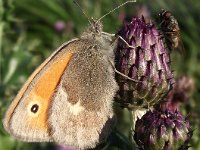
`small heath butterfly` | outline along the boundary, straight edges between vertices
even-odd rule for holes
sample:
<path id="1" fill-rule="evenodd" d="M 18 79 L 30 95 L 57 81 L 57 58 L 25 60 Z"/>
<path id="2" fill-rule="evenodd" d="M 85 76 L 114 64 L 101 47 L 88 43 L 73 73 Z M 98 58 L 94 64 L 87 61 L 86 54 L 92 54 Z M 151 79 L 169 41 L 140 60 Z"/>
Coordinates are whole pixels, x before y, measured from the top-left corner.
<path id="1" fill-rule="evenodd" d="M 112 108 L 113 100 L 118 87 L 114 77 L 114 70 L 111 64 L 114 63 L 114 50 L 117 42 L 116 37 L 102 31 L 102 25 L 99 20 L 97 21 L 91 21 L 87 30 L 78 38 L 65 43 L 61 46 L 34 71 L 17 95 L 8 109 L 3 120 L 3 124 L 6 131 L 18 139 L 31 142 L 48 142 L 52 141 L 65 146 L 70 145 L 78 149 L 94 148 L 99 143 L 105 141 L 112 129 L 115 123 L 115 119 Z"/>

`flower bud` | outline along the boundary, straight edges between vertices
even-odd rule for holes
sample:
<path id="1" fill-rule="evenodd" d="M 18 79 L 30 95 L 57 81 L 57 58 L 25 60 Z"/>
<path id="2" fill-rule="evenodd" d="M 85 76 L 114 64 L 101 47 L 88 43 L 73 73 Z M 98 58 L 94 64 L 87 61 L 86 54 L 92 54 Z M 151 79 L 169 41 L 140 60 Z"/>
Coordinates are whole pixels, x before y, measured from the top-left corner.
<path id="1" fill-rule="evenodd" d="M 119 39 L 118 46 L 116 52 L 116 69 L 127 76 L 135 80 L 142 81 L 140 82 L 135 82 L 123 76 L 116 74 L 116 79 L 119 85 L 120 89 L 118 94 L 119 102 L 125 107 L 132 109 L 146 108 L 147 109 L 155 104 L 162 99 L 169 90 L 173 83 L 174 79 L 170 66 L 170 58 L 168 52 L 163 43 L 162 39 L 159 34 L 156 28 L 153 24 L 146 24 L 143 18 L 141 19 L 136 17 L 133 18 L 131 23 L 127 24 L 119 31 L 118 35 L 121 36 L 123 40 Z"/>
<path id="2" fill-rule="evenodd" d="M 182 116 L 180 112 L 176 111 L 170 111 L 166 109 L 165 110 L 165 111 L 160 110 L 148 111 L 141 119 L 137 120 L 135 128 L 134 138 L 140 150 L 184 150 L 188 149 L 188 145 L 189 141 L 190 140 L 192 135 L 192 131 L 190 127 L 189 122 Z"/>
<path id="3" fill-rule="evenodd" d="M 179 105 L 182 103 L 186 103 L 184 104 L 188 103 L 191 96 L 194 90 L 194 84 L 195 84 L 193 79 L 191 77 L 187 76 L 182 76 L 178 78 L 177 78 L 172 90 L 168 93 L 165 99 L 165 102 L 168 102 L 164 105 L 168 105 L 166 107 L 171 110 L 173 111 L 178 110 L 179 110 Z"/>

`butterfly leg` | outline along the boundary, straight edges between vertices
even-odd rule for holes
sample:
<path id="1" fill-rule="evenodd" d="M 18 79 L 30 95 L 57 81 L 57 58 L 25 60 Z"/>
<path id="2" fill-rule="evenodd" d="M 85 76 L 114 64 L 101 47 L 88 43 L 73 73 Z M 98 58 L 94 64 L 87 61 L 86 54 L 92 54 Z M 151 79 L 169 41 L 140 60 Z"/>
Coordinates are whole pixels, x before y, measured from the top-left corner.
<path id="1" fill-rule="evenodd" d="M 134 82 L 138 82 L 138 83 L 142 81 L 136 80 L 135 80 L 122 73 L 115 68 L 115 66 L 112 61 L 108 58 L 109 62 L 110 62 L 112 67 L 113 67 L 113 69 L 115 72 L 116 73 L 124 77 L 129 80 Z M 117 36 L 113 34 L 111 35 L 114 37 L 116 37 L 113 41 L 111 45 L 117 43 L 116 40 L 117 42 L 120 38 L 129 48 L 136 48 L 134 47 L 129 45 L 123 38 L 124 37 L 122 37 L 118 35 Z"/>
<path id="2" fill-rule="evenodd" d="M 117 70 L 114 65 L 110 59 L 108 59 L 111 64 L 111 65 L 113 68 L 113 69 L 115 72 L 116 73 L 126 78 L 131 81 L 135 82 L 139 82 L 138 83 L 143 81 L 136 80 L 131 78 Z"/>
<path id="3" fill-rule="evenodd" d="M 136 47 L 129 45 L 126 40 L 122 37 L 118 35 L 118 39 L 121 39 L 128 47 L 133 49 L 136 48 Z"/>

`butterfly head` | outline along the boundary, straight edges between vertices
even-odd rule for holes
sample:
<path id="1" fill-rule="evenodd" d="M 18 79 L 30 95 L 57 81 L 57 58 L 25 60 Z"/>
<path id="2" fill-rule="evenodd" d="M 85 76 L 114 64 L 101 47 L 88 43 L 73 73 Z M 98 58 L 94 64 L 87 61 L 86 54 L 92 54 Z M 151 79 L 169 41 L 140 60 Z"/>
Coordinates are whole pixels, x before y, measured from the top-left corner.
<path id="1" fill-rule="evenodd" d="M 92 18 L 90 22 L 89 31 L 96 35 L 97 33 L 97 35 L 102 33 L 103 27 L 102 23 L 98 20 L 96 20 Z"/>

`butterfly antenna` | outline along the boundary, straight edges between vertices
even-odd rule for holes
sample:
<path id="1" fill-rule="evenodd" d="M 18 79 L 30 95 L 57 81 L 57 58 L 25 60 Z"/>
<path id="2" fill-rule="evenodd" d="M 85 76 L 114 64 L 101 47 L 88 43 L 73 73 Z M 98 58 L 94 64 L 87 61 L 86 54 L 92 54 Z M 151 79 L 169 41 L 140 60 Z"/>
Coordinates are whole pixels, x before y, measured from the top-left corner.
<path id="1" fill-rule="evenodd" d="M 92 24 L 88 16 L 85 12 L 81 7 L 77 1 L 75 0 L 73 0 L 73 2 L 81 11 L 86 18 L 87 18 L 90 25 Z"/>
<path id="2" fill-rule="evenodd" d="M 135 0 L 129 0 L 131 1 L 127 1 L 122 4 L 118 6 L 112 10 L 105 14 L 96 21 L 98 22 L 104 18 L 106 16 L 118 9 L 124 5 L 128 3 L 132 3 L 137 1 Z"/>

